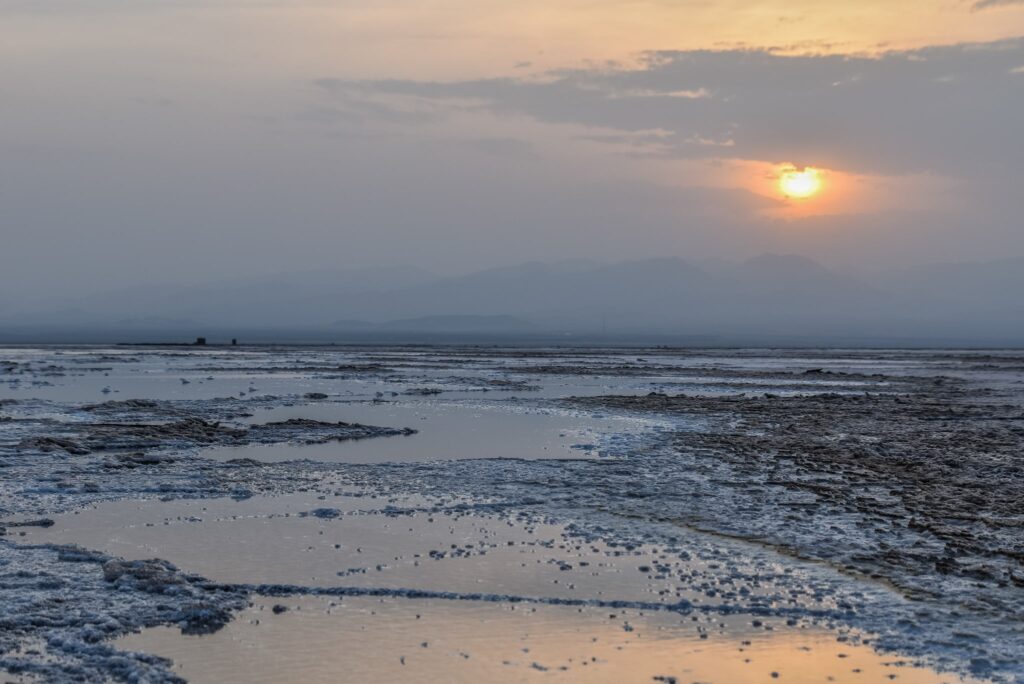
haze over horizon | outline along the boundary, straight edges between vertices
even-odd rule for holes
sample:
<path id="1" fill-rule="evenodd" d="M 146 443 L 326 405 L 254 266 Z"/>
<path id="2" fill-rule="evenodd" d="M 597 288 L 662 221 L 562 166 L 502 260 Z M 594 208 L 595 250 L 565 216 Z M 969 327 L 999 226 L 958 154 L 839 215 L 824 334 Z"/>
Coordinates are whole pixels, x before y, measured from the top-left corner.
<path id="1" fill-rule="evenodd" d="M 184 342 L 201 335 L 224 341 L 239 337 L 250 342 L 548 342 L 712 345 L 1001 346 L 1024 344 L 1024 305 L 1017 294 L 1024 290 L 1024 258 L 978 263 L 956 263 L 864 273 L 840 273 L 799 255 L 764 254 L 745 261 L 709 260 L 689 261 L 673 257 L 613 262 L 576 259 L 557 262 L 531 262 L 446 278 L 415 267 L 332 269 L 259 275 L 177 286 L 156 285 L 120 289 L 92 295 L 30 301 L 0 317 L 0 342 Z"/>
<path id="2" fill-rule="evenodd" d="M 835 272 L 866 279 L 932 264 L 988 262 L 1024 258 L 1024 130 L 1024 3 L 1013 0 L 880 2 L 623 2 L 503 3 L 460 0 L 357 2 L 254 0 L 124 2 L 115 0 L 33 2 L 0 0 L 0 207 L 0 321 L 32 308 L 122 289 L 167 288 L 306 271 L 411 268 L 450 278 L 535 261 L 589 260 L 606 264 L 669 256 L 693 263 L 722 260 L 738 263 L 765 254 L 801 255 Z M 938 281 L 932 300 L 946 299 L 948 316 L 963 308 L 956 281 Z M 992 290 L 972 289 L 976 301 L 1000 297 L 1005 281 L 992 274 Z M 764 302 L 768 313 L 793 308 L 782 300 Z"/>

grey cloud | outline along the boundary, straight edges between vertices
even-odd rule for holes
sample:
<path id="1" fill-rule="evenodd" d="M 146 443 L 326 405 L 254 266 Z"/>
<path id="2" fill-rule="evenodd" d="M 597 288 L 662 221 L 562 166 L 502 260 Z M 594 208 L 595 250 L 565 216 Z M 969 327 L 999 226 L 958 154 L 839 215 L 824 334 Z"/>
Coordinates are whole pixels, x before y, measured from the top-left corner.
<path id="1" fill-rule="evenodd" d="M 1024 0 L 979 0 L 973 4 L 972 8 L 975 10 L 981 10 L 998 7 L 1020 5 L 1024 4 Z"/>
<path id="2" fill-rule="evenodd" d="M 1024 38 L 993 43 L 946 46 L 868 56 L 787 56 L 756 50 L 650 52 L 641 68 L 598 67 L 551 73 L 545 79 L 505 78 L 444 82 L 389 80 L 353 82 L 323 81 L 368 95 L 405 95 L 429 100 L 471 102 L 493 113 L 525 115 L 544 122 L 574 124 L 629 133 L 660 130 L 670 133 L 661 141 L 672 154 L 684 157 L 721 157 L 809 163 L 853 171 L 888 173 L 932 172 L 950 175 L 1020 172 L 1024 165 L 1024 141 L 1019 113 L 1024 110 L 1024 83 L 1011 71 L 1024 63 Z"/>

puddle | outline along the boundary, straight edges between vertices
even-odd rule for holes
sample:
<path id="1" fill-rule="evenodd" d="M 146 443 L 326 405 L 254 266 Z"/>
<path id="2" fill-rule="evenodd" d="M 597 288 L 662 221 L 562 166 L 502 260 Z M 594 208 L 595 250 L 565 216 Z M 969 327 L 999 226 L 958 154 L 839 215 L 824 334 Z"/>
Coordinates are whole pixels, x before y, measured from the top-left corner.
<path id="1" fill-rule="evenodd" d="M 193 682 L 280 682 L 300 678 L 305 682 L 365 681 L 512 682 L 553 680 L 567 682 L 745 682 L 766 681 L 833 682 L 897 681 L 925 684 L 963 681 L 877 654 L 855 637 L 840 642 L 832 631 L 780 618 L 697 610 L 684 614 L 666 609 L 682 600 L 698 606 L 755 605 L 759 578 L 734 572 L 721 558 L 709 566 L 698 556 L 641 544 L 627 549 L 567 536 L 560 525 L 527 522 L 466 510 L 431 510 L 438 502 L 422 497 L 375 497 L 341 493 L 334 495 L 298 494 L 240 500 L 112 501 L 56 517 L 53 528 L 25 528 L 19 543 L 74 543 L 132 559 L 163 557 L 183 569 L 221 582 L 299 587 L 395 589 L 378 596 L 303 596 L 298 588 L 287 589 L 289 596 L 255 597 L 253 606 L 213 636 L 189 637 L 172 628 L 155 628 L 117 640 L 115 646 L 172 658 L 176 673 Z M 438 592 L 438 598 L 408 598 L 408 591 Z"/>
<path id="2" fill-rule="evenodd" d="M 532 409 L 512 404 L 446 401 L 386 401 L 382 402 L 343 402 L 293 407 L 282 407 L 261 411 L 247 422 L 258 423 L 303 418 L 334 422 L 340 421 L 381 426 L 416 429 L 418 434 L 405 437 L 316 445 L 277 444 L 210 448 L 201 452 L 201 456 L 223 461 L 244 458 L 268 462 L 277 462 L 304 459 L 328 462 L 364 463 L 407 462 L 488 458 L 523 459 L 581 459 L 601 456 L 605 448 L 662 425 L 656 421 L 616 417 L 598 418 L 567 412 Z"/>
<path id="3" fill-rule="evenodd" d="M 491 604 L 383 598 L 300 598 L 278 599 L 257 597 L 253 606 L 220 632 L 205 637 L 189 637 L 169 628 L 150 629 L 115 641 L 117 648 L 149 652 L 174 659 L 176 673 L 195 683 L 303 681 L 312 684 L 345 681 L 372 682 L 416 681 L 421 682 L 698 682 L 730 684 L 741 682 L 876 682 L 894 680 L 908 684 L 930 684 L 965 681 L 901 663 L 898 658 L 876 654 L 867 646 L 839 642 L 827 632 L 786 627 L 784 623 L 765 621 L 757 628 L 749 616 L 702 618 L 697 621 L 672 614 L 559 606 Z"/>
<path id="4" fill-rule="evenodd" d="M 185 571 L 224 583 L 362 587 L 585 600 L 621 600 L 668 605 L 683 601 L 718 604 L 740 589 L 747 598 L 758 595 L 759 589 L 728 578 L 709 594 L 704 564 L 643 545 L 628 550 L 565 536 L 563 526 L 520 522 L 469 512 L 444 513 L 422 510 L 429 502 L 423 499 L 390 500 L 351 496 L 288 495 L 244 500 L 114 501 L 56 517 L 52 528 L 24 528 L 20 543 L 76 544 L 131 560 L 162 557 Z"/>

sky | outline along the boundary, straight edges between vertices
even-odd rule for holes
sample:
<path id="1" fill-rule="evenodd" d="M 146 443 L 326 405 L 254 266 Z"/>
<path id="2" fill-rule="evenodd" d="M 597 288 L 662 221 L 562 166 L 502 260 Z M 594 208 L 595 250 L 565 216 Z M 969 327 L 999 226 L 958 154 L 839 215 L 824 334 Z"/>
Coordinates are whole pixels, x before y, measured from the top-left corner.
<path id="1" fill-rule="evenodd" d="M 410 265 L 449 275 L 531 260 L 614 260 L 660 256 L 741 260 L 767 252 L 801 254 L 836 268 L 870 271 L 918 264 L 1024 257 L 1024 0 L 849 1 L 563 0 L 0 0 L 0 306 L 30 295 L 65 296 L 133 286 L 182 283 L 292 270 Z M 780 173 L 813 167 L 823 187 L 810 198 L 794 198 L 780 191 Z"/>

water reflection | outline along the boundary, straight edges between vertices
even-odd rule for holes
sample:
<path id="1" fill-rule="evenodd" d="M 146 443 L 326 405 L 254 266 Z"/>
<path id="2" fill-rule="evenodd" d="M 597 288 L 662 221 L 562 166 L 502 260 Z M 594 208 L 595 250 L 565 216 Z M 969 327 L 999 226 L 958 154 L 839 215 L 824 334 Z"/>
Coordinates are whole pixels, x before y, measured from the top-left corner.
<path id="1" fill-rule="evenodd" d="M 260 412 L 249 422 L 265 422 L 301 418 L 416 429 L 418 434 L 407 437 L 318 445 L 280 444 L 213 448 L 202 452 L 203 456 L 220 460 L 244 458 L 274 462 L 303 459 L 331 462 L 364 463 L 400 462 L 486 458 L 542 459 L 573 459 L 598 457 L 601 452 L 599 445 L 602 439 L 621 442 L 641 431 L 661 426 L 657 421 L 616 417 L 597 418 L 571 412 L 535 409 L 507 403 L 389 401 L 380 403 L 362 402 L 344 402 L 295 407 L 283 407 Z"/>
<path id="2" fill-rule="evenodd" d="M 437 512 L 425 509 L 430 502 L 420 497 L 393 499 L 347 496 L 320 497 L 300 494 L 276 497 L 257 497 L 239 502 L 228 499 L 161 502 L 115 501 L 57 517 L 52 528 L 26 528 L 24 542 L 76 544 L 128 559 L 163 558 L 186 571 L 226 583 L 369 587 L 578 599 L 613 599 L 672 605 L 682 599 L 698 604 L 707 600 L 703 590 L 689 587 L 706 569 L 701 561 L 666 554 L 650 545 L 638 545 L 627 551 L 596 540 L 584 541 L 568 537 L 561 525 L 516 521 L 470 512 Z M 746 595 L 758 593 L 753 586 Z"/>
<path id="3" fill-rule="evenodd" d="M 802 683 L 898 681 L 911 684 L 965 681 L 875 653 L 869 646 L 841 642 L 825 631 L 791 628 L 768 620 L 755 630 L 748 615 L 694 619 L 671 614 L 589 608 L 448 602 L 431 600 L 348 598 L 343 600 L 324 598 L 281 599 L 261 598 L 237 620 L 213 636 L 189 637 L 169 628 L 155 628 L 116 641 L 118 648 L 146 651 L 174 659 L 176 672 L 192 682 L 276 682 L 301 680 L 308 683 L 413 681 L 420 682 L 700 682 L 724 684 L 777 681 Z"/>

